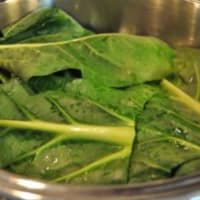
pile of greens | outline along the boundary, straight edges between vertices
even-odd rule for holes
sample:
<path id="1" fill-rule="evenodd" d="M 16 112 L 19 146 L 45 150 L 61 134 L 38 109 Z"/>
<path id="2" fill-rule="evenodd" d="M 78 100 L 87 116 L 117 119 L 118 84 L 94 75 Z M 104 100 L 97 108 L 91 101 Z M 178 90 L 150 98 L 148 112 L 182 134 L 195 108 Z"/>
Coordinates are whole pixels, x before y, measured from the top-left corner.
<path id="1" fill-rule="evenodd" d="M 135 183 L 186 175 L 199 171 L 200 167 L 200 97 L 200 50 L 185 48 L 173 49 L 163 42 L 155 38 L 116 33 L 97 34 L 88 30 L 62 11 L 56 8 L 43 8 L 30 14 L 18 22 L 2 30 L 0 42 L 0 167 L 15 173 L 34 178 L 44 179 L 54 182 L 63 182 L 73 184 L 116 184 Z"/>

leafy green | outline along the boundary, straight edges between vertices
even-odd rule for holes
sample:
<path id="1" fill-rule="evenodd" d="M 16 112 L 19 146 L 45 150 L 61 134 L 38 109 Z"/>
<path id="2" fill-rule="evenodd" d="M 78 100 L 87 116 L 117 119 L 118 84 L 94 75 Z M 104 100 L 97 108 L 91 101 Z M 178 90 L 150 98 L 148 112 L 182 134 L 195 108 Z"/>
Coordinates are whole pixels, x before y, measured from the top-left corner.
<path id="1" fill-rule="evenodd" d="M 44 122 L 34 121 L 30 122 L 20 121 L 11 121 L 1 120 L 0 125 L 5 127 L 14 128 L 21 131 L 25 129 L 31 131 L 31 133 L 41 136 L 47 134 L 52 136 L 47 142 L 37 148 L 33 148 L 30 152 L 31 145 L 28 146 L 28 153 L 24 152 L 20 154 L 12 149 L 8 150 L 10 144 L 5 142 L 10 139 L 4 133 L 3 146 L 4 152 L 6 152 L 6 158 L 9 158 L 11 153 L 19 154 L 15 155 L 14 162 L 19 161 L 21 162 L 11 166 L 11 169 L 27 175 L 27 170 L 24 171 L 24 165 L 28 170 L 29 176 L 36 176 L 36 177 L 49 179 L 57 182 L 63 181 L 72 182 L 78 176 L 83 178 L 83 183 L 87 183 L 87 178 L 92 172 L 95 177 L 98 170 L 100 174 L 103 166 L 112 165 L 112 177 L 104 171 L 104 176 L 98 176 L 98 183 L 112 183 L 125 182 L 127 175 L 128 159 L 131 152 L 131 146 L 134 135 L 133 131 L 133 127 L 108 127 L 80 125 L 73 126 L 67 125 L 62 125 Z M 16 144 L 20 145 L 21 141 L 17 140 L 22 134 L 17 134 L 15 140 Z M 118 166 L 113 165 L 113 163 L 120 162 L 124 163 Z M 35 138 L 37 137 L 28 137 L 27 139 L 23 137 L 28 145 L 28 139 Z M 1 164 L 5 165 L 4 159 Z M 23 151 L 25 150 L 25 146 L 23 146 Z M 93 151 L 94 148 L 99 151 Z M 9 164 L 13 163 L 12 159 Z M 33 170 L 33 175 L 30 171 Z M 110 178 L 107 180 L 107 175 Z M 97 180 L 94 179 L 95 184 Z M 9 165 L 8 162 L 5 164 Z"/>
<path id="2" fill-rule="evenodd" d="M 2 30 L 3 36 L 0 40 L 0 83 L 0 167 L 15 173 L 56 182 L 64 182 L 72 184 L 107 184 L 134 183 L 180 176 L 198 171 L 200 167 L 200 117 L 199 90 L 199 50 L 181 49 L 172 50 L 166 43 L 154 38 L 113 33 L 107 34 L 94 34 L 81 26 L 73 19 L 62 11 L 56 8 L 43 8 L 30 14 L 20 21 Z M 165 80 L 166 76 L 171 82 Z M 190 63 L 193 68 L 190 70 Z"/>
<path id="3" fill-rule="evenodd" d="M 139 85 L 126 88 L 122 89 L 119 89 L 109 88 L 91 84 L 87 81 L 79 79 L 77 79 L 71 82 L 72 83 L 67 84 L 64 90 L 78 97 L 80 96 L 88 98 L 99 103 L 99 104 L 107 107 L 115 112 L 127 117 L 131 119 L 133 119 L 143 110 L 146 103 L 153 95 L 157 93 L 157 88 L 153 86 L 146 84 Z"/>
<path id="4" fill-rule="evenodd" d="M 43 121 L 64 123 L 85 123 L 88 119 L 88 123 L 104 125 L 106 123 L 111 124 L 114 122 L 115 125 L 120 124 L 129 125 L 133 124 L 132 120 L 122 116 L 107 106 L 100 105 L 98 102 L 90 100 L 87 98 L 76 97 L 76 96 L 65 91 L 51 91 L 44 93 L 37 94 L 35 95 L 31 89 L 25 84 L 21 83 L 17 80 L 13 80 L 0 86 L 1 101 L 1 105 L 10 103 L 9 108 L 14 110 L 8 113 L 3 110 L 3 108 L 0 112 L 0 117 L 3 119 L 12 119 L 4 117 L 7 114 L 13 116 L 13 115 L 20 116 L 23 114 L 24 117 L 30 120 L 38 119 Z M 5 105 L 4 109 L 8 109 Z M 149 99 L 146 97 L 146 101 Z M 141 103 L 140 103 L 142 108 L 142 101 Z M 94 119 L 100 119 L 98 121 Z M 132 93 L 136 96 L 137 94 Z M 145 103 L 145 98 L 143 103 Z M 21 117 L 17 119 L 22 119 Z"/>
<path id="5" fill-rule="evenodd" d="M 169 97 L 163 94 L 153 97 L 152 100 L 147 103 L 145 108 L 143 112 L 139 115 L 136 121 L 136 127 L 137 135 L 133 152 L 132 157 L 129 182 L 131 183 L 149 181 L 158 179 L 162 179 L 176 175 L 175 170 L 186 162 L 190 160 L 199 157 L 200 159 L 200 128 L 199 123 L 189 117 L 185 111 L 181 109 L 177 109 L 177 104 L 181 103 L 178 101 L 169 99 Z M 196 168 L 196 172 L 198 171 Z"/>
<path id="6" fill-rule="evenodd" d="M 172 64 L 174 53 L 165 43 L 157 39 L 153 38 L 138 36 L 134 36 L 123 34 L 104 34 L 94 35 L 72 40 L 61 42 L 30 44 L 0 45 L 0 64 L 1 68 L 8 70 L 21 78 L 27 80 L 35 76 L 42 76 L 52 74 L 52 73 L 67 69 L 77 69 L 81 71 L 84 79 L 87 79 L 95 83 L 112 87 L 122 87 L 154 80 L 159 80 L 173 72 Z"/>
<path id="7" fill-rule="evenodd" d="M 192 173 L 199 171 L 200 162 L 200 158 L 192 160 L 191 160 L 185 163 L 178 168 L 175 173 L 176 173 L 177 176 L 184 176 L 189 174 L 189 173 L 193 174 Z"/>
<path id="8" fill-rule="evenodd" d="M 83 96 L 98 101 L 101 105 L 106 105 L 113 109 L 114 111 L 131 119 L 131 116 L 136 119 L 136 139 L 133 146 L 132 160 L 129 171 L 130 178 L 128 178 L 130 183 L 141 182 L 165 178 L 175 176 L 174 170 L 182 165 L 189 160 L 200 157 L 200 134 L 199 136 L 200 128 L 199 121 L 200 123 L 200 104 L 169 82 L 165 80 L 161 83 L 162 87 L 168 90 L 167 95 L 162 89 L 155 86 L 147 85 L 142 85 L 120 90 L 116 89 L 104 88 L 100 86 L 93 86 L 85 81 L 81 80 L 76 80 L 66 86 L 65 91 L 69 92 L 77 96 Z"/>
<path id="9" fill-rule="evenodd" d="M 198 103 L 167 81 L 162 81 L 162 86 L 171 93 L 167 93 L 155 86 L 147 85 L 141 85 L 126 89 L 114 89 L 95 86 L 84 80 L 77 80 L 67 84 L 63 90 L 52 90 L 35 94 L 28 85 L 19 82 L 15 80 L 1 86 L 1 104 L 9 103 L 9 108 L 11 113 L 15 113 L 16 117 L 10 116 L 5 111 L 0 112 L 0 126 L 3 128 L 1 132 L 0 164 L 13 172 L 33 177 L 42 178 L 55 182 L 63 182 L 75 184 L 96 184 L 131 183 L 147 181 L 180 175 L 187 170 L 187 164 L 192 160 L 200 158 L 200 127 L 198 123 L 200 107 Z M 119 109 L 126 106 L 130 114 L 122 113 Z M 194 162 L 194 171 L 198 171 L 198 163 Z M 126 99 L 132 97 L 132 103 L 127 103 Z M 187 97 L 194 103 L 189 105 L 187 102 Z M 135 119 L 136 133 L 133 132 L 134 126 L 134 117 Z M 108 100 L 115 105 L 115 109 L 112 108 Z M 119 99 L 119 101 L 112 101 L 110 94 L 112 94 L 113 99 Z M 198 118 L 194 117 L 188 113 L 195 113 Z M 143 97 L 138 92 L 143 90 Z M 101 94 L 101 98 L 96 94 Z M 9 148 L 11 144 L 13 148 Z M 129 162 L 131 157 L 131 165 Z"/>
<path id="10" fill-rule="evenodd" d="M 84 28 L 77 22 L 63 11 L 57 8 L 46 7 L 46 8 L 39 9 L 26 16 L 21 20 L 12 25 L 7 27 L 2 30 L 3 37 L 0 41 L 0 43 L 30 43 L 45 42 L 49 42 L 64 41 L 83 36 L 91 34 L 91 32 Z"/>
<path id="11" fill-rule="evenodd" d="M 6 78 L 4 74 L 0 72 L 0 83 L 6 82 Z"/>
<path id="12" fill-rule="evenodd" d="M 176 85 L 184 91 L 193 97 L 198 100 L 200 100 L 200 51 L 199 49 L 187 48 L 182 48 L 184 47 L 176 49 L 177 53 L 177 57 L 175 63 L 176 71 L 176 75 L 174 80 L 173 80 Z"/>
<path id="13" fill-rule="evenodd" d="M 42 8 L 35 11 L 26 16 L 21 20 L 1 30 L 3 37 L 0 38 L 0 44 L 26 43 L 41 43 L 55 42 L 66 41 L 71 39 L 80 37 L 93 34 L 92 32 L 88 30 L 83 27 L 76 21 L 66 13 L 58 8 L 46 7 L 47 8 Z M 5 70 L 3 71 L 0 70 L 0 82 L 5 82 L 11 78 L 10 76 L 16 76 L 10 71 Z"/>
<path id="14" fill-rule="evenodd" d="M 134 134 L 134 122 L 128 120 L 113 112 L 109 112 L 109 110 L 89 100 L 75 97 L 63 92 L 49 92 L 37 95 L 32 94 L 31 89 L 15 80 L 1 86 L 0 94 L 1 96 L 1 105 L 5 105 L 4 109 L 10 109 L 9 114 L 2 109 L 0 113 L 0 118 L 5 120 L 0 120 L 0 126 L 5 128 L 1 130 L 0 166 L 9 168 L 17 173 L 41 178 L 45 178 L 54 181 L 66 181 L 72 183 L 77 181 L 77 176 L 82 179 L 82 183 L 99 183 L 122 183 L 126 182 L 127 176 L 127 172 Z M 54 121 L 54 123 L 35 121 L 36 119 L 46 121 Z M 4 119 L 12 119 L 12 121 L 7 121 Z M 63 123 L 73 124 L 71 125 L 64 125 Z M 92 180 L 89 176 L 97 178 Z M 63 124 L 55 124 L 56 121 Z M 121 163 L 116 166 L 112 167 L 117 163 Z M 20 119 L 23 121 L 14 121 Z M 31 121 L 24 121 L 26 119 Z"/>

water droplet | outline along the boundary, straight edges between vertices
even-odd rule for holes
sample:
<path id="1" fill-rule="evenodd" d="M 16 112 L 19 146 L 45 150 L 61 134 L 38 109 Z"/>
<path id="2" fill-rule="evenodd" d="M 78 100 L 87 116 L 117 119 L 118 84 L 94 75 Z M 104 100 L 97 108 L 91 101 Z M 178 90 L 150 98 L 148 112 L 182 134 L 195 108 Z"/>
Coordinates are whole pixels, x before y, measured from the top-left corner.
<path id="1" fill-rule="evenodd" d="M 175 128 L 175 132 L 178 134 L 182 134 L 183 130 L 180 128 Z"/>
<path id="2" fill-rule="evenodd" d="M 188 145 L 187 147 L 186 145 L 184 148 L 185 151 L 188 151 L 189 149 Z"/>
<path id="3" fill-rule="evenodd" d="M 39 50 L 37 50 L 35 51 L 36 55 L 40 55 L 41 53 L 41 51 Z"/>
<path id="4" fill-rule="evenodd" d="M 58 158 L 56 157 L 55 159 L 54 157 L 53 164 L 57 164 L 58 162 Z"/>
<path id="5" fill-rule="evenodd" d="M 190 77 L 188 81 L 189 83 L 193 83 L 194 81 L 194 76 L 193 76 L 191 77 Z"/>
<path id="6" fill-rule="evenodd" d="M 187 130 L 185 130 L 181 128 L 177 127 L 177 129 L 176 127 L 174 131 L 176 135 L 182 138 L 185 138 L 187 134 Z"/>
<path id="7" fill-rule="evenodd" d="M 48 166 L 44 169 L 47 171 L 51 170 L 50 169 L 50 167 Z"/>
<path id="8" fill-rule="evenodd" d="M 46 160 L 49 160 L 49 156 L 47 154 L 45 157 Z"/>

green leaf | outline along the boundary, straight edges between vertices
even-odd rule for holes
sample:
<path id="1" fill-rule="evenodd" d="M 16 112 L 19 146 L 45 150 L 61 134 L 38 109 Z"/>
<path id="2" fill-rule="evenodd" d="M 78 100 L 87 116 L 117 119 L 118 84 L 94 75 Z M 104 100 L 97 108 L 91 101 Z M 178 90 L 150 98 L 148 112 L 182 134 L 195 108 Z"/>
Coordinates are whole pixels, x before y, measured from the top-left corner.
<path id="1" fill-rule="evenodd" d="M 71 39 L 91 34 L 91 32 L 82 27 L 82 26 L 63 11 L 57 8 L 46 7 L 46 8 L 39 9 L 33 12 L 26 16 L 21 20 L 12 25 L 9 26 L 3 29 L 2 32 L 4 37 L 0 41 L 0 43 L 27 43 L 48 42 L 65 41 Z"/>
<path id="2" fill-rule="evenodd" d="M 106 105 L 104 106 L 94 101 L 92 101 L 86 98 L 76 97 L 72 95 L 66 95 L 66 92 L 61 92 L 55 91 L 57 92 L 50 92 L 43 94 L 60 112 L 63 116 L 64 117 L 73 123 L 93 124 L 96 125 L 114 125 L 112 126 L 128 125 L 132 126 L 133 122 L 132 119 L 129 119 L 115 112 L 107 107 Z"/>
<path id="3" fill-rule="evenodd" d="M 199 114 L 200 104 L 178 88 L 164 79 L 161 84 L 164 89 L 167 89 L 168 93 L 164 92 L 155 86 L 149 84 L 136 86 L 124 89 L 115 89 L 94 85 L 86 81 L 79 79 L 66 84 L 65 92 L 75 95 L 75 98 L 81 97 L 84 98 L 88 98 L 119 114 L 127 117 L 131 119 L 136 118 L 136 139 L 133 148 L 132 159 L 129 171 L 130 176 L 128 178 L 130 183 L 142 182 L 160 179 L 163 179 L 178 175 L 175 172 L 178 167 L 182 167 L 188 160 L 196 158 L 200 155 L 200 134 L 199 136 L 200 128 L 199 124 L 200 120 Z M 59 96 L 57 99 L 61 99 Z"/>
<path id="4" fill-rule="evenodd" d="M 4 128 L 1 132 L 0 164 L 13 172 L 27 176 L 45 179 L 54 182 L 63 182 L 75 184 L 112 184 L 141 182 L 166 178 L 178 175 L 177 169 L 181 169 L 189 160 L 196 159 L 200 154 L 200 128 L 198 120 L 200 114 L 196 113 L 197 118 L 187 113 L 193 113 L 194 105 L 187 104 L 187 98 L 192 98 L 182 92 L 166 80 L 162 81 L 162 86 L 167 89 L 169 93 L 163 92 L 154 86 L 148 85 L 142 85 L 124 89 L 114 89 L 94 86 L 83 80 L 77 80 L 67 85 L 63 91 L 54 90 L 34 95 L 28 86 L 17 81 L 10 82 L 1 86 L 2 95 L 5 95 L 13 109 L 12 112 L 21 113 L 23 121 L 16 121 L 18 116 L 13 120 L 5 120 L 7 115 L 3 111 L 1 115 L 0 127 Z M 49 113 L 59 115 L 62 122 L 58 123 L 39 121 L 25 121 L 30 115 L 37 119 L 49 121 L 49 116 L 40 115 L 45 111 L 46 115 Z M 134 132 L 134 119 L 119 112 L 119 108 L 128 105 L 133 117 L 138 105 L 136 102 L 140 102 L 140 108 L 135 116 L 136 128 L 136 132 Z M 115 105 L 117 110 L 110 109 L 108 98 L 112 103 L 113 98 L 119 98 Z M 132 100 L 137 106 L 133 104 L 121 104 L 118 102 L 125 102 L 127 97 L 132 97 Z M 101 98 L 93 92 L 100 93 L 102 102 L 93 99 L 89 100 L 89 94 L 99 100 Z M 38 107 L 36 113 L 31 111 L 36 108 L 39 101 L 42 105 Z M 141 94 L 136 91 L 142 91 L 143 97 L 138 98 Z M 18 95 L 23 97 L 20 102 Z M 65 120 L 70 125 L 64 124 Z M 49 105 L 51 105 L 51 109 L 48 111 Z M 109 93 L 113 95 L 111 99 Z M 23 105 L 24 109 L 19 108 Z M 131 164 L 129 163 L 131 155 Z M 16 149 L 18 145 L 20 148 Z"/>
<path id="5" fill-rule="evenodd" d="M 65 88 L 65 91 L 77 97 L 81 97 L 79 96 L 85 97 L 91 100 L 96 102 L 100 105 L 102 105 L 106 107 L 114 112 L 131 119 L 131 120 L 135 118 L 139 113 L 143 111 L 145 105 L 149 99 L 159 91 L 158 88 L 155 87 L 147 84 L 143 84 L 122 89 L 109 88 L 101 86 L 102 85 L 94 85 L 87 81 L 81 79 L 77 79 L 72 82 L 67 84 Z"/>
<path id="6" fill-rule="evenodd" d="M 179 168 L 184 167 L 185 163 L 200 156 L 200 126 L 199 122 L 200 108 L 200 104 L 184 93 L 169 82 L 165 80 L 161 84 L 168 92 L 167 94 L 162 92 L 156 95 L 147 103 L 143 112 L 138 117 L 136 121 L 136 131 L 137 135 L 133 149 L 132 160 L 131 162 L 129 182 L 131 183 L 149 181 L 168 178 L 178 175 L 175 171 Z M 196 165 L 192 172 L 198 171 L 200 165 Z M 188 174 L 192 171 L 188 170 L 185 174 Z"/>
<path id="7" fill-rule="evenodd" d="M 8 84 L 4 84 L 1 86 L 2 94 L 3 94 L 9 98 L 9 100 L 13 102 L 13 106 L 15 105 L 16 109 L 17 109 L 28 119 L 38 119 L 55 122 L 63 122 L 63 119 L 57 111 L 52 108 L 52 104 L 49 102 L 43 97 L 39 95 L 35 95 L 31 94 L 31 91 L 21 84 L 16 80 L 14 80 L 7 83 Z M 13 116 L 16 113 L 12 112 Z M 7 109 L 7 107 L 4 108 Z M 20 119 L 18 118 L 17 118 L 15 119 Z"/>
<path id="8" fill-rule="evenodd" d="M 0 166 L 8 169 L 16 173 L 33 177 L 42 178 L 57 182 L 77 183 L 82 184 L 119 183 L 123 183 L 127 182 L 129 161 L 132 149 L 132 143 L 135 137 L 134 128 L 134 121 L 126 118 L 92 101 L 85 98 L 79 98 L 65 92 L 59 91 L 54 91 L 43 93 L 36 95 L 26 85 L 15 80 L 2 85 L 0 92 L 2 105 L 6 105 L 0 114 L 1 139 L 0 156 Z M 10 113 L 5 112 L 8 103 Z M 19 119 L 24 121 L 15 121 Z M 11 121 L 5 119 L 12 119 Z"/>
<path id="9" fill-rule="evenodd" d="M 174 51 L 166 44 L 157 39 L 153 38 L 138 36 L 134 36 L 123 34 L 114 34 L 104 34 L 94 35 L 62 42 L 27 44 L 4 45 L 0 45 L 0 64 L 1 68 L 8 70 L 21 78 L 27 80 L 35 76 L 42 76 L 51 74 L 62 70 L 71 69 L 77 69 L 81 71 L 84 79 L 88 79 L 94 83 L 111 87 L 122 87 L 154 80 L 160 80 L 173 72 L 172 62 L 174 57 Z"/>
<path id="10" fill-rule="evenodd" d="M 115 33 L 95 35 L 81 26 L 61 10 L 54 8 L 44 8 L 30 14 L 20 21 L 6 28 L 2 32 L 4 36 L 0 42 L 5 44 L 0 45 L 0 68 L 12 74 L 10 82 L 2 75 L 0 87 L 0 167 L 22 175 L 44 179 L 54 182 L 63 182 L 73 184 L 107 184 L 134 183 L 161 179 L 188 174 L 199 170 L 200 144 L 200 103 L 183 92 L 185 91 L 199 99 L 199 53 L 195 50 L 177 50 L 176 60 L 174 60 L 176 52 L 165 43 L 154 38 Z M 179 81 L 175 82 L 179 88 L 163 78 L 174 74 Z M 185 57 L 192 62 L 193 69 L 189 70 L 189 64 L 185 64 Z M 194 80 L 192 84 L 189 84 L 191 76 Z M 13 76 L 17 76 L 21 81 L 14 79 Z M 158 84 L 161 79 L 161 88 Z M 182 80 L 186 80 L 183 85 Z"/>
<path id="11" fill-rule="evenodd" d="M 13 80 L 9 82 L 0 86 L 1 104 L 6 106 L 0 112 L 0 117 L 3 119 L 24 119 L 24 117 L 31 120 L 35 119 L 39 119 L 43 121 L 47 121 L 63 123 L 76 123 L 99 124 L 103 125 L 108 124 L 119 125 L 123 124 L 132 126 L 132 116 L 131 119 L 119 114 L 113 110 L 108 107 L 110 106 L 100 104 L 96 101 L 90 100 L 85 97 L 79 97 L 72 93 L 67 91 L 52 91 L 35 95 L 31 89 L 25 84 L 23 84 L 16 80 Z M 132 92 L 132 99 L 137 98 L 137 93 Z M 10 109 L 12 109 L 10 113 L 5 112 L 8 104 Z M 16 116 L 16 118 L 9 118 L 10 114 L 12 116 Z M 119 97 L 123 100 L 123 96 Z M 136 105 L 141 107 L 143 105 Z M 148 95 L 145 100 L 147 101 Z M 150 89 L 149 93 L 152 91 Z M 132 110 L 132 108 L 129 109 Z"/>
<path id="12" fill-rule="evenodd" d="M 182 165 L 178 168 L 176 172 L 176 176 L 184 176 L 189 174 L 189 173 L 193 174 L 191 173 L 197 172 L 199 171 L 200 161 L 200 157 L 198 157 L 198 158 L 187 162 Z"/>
<path id="13" fill-rule="evenodd" d="M 28 122 L 22 121 L 14 121 L 0 120 L 0 126 L 12 128 L 16 130 L 25 130 L 36 131 L 38 135 L 43 135 L 46 133 L 53 135 L 53 139 L 27 153 L 22 153 L 15 158 L 15 162 L 20 161 L 20 162 L 8 167 L 18 173 L 41 178 L 45 178 L 57 182 L 64 182 L 73 183 L 73 182 L 81 184 L 86 183 L 93 184 L 108 183 L 106 184 L 115 183 L 125 183 L 127 180 L 127 170 L 129 163 L 129 159 L 131 152 L 132 142 L 134 138 L 134 134 L 133 127 L 124 126 L 118 127 L 111 127 L 79 125 L 75 126 L 63 125 L 37 121 Z M 8 145 L 4 145 L 4 148 L 0 148 L 0 153 L 8 149 Z M 112 165 L 118 163 L 122 163 L 119 165 Z M 108 168 L 112 167 L 112 171 Z M 27 139 L 25 144 L 28 144 Z M 95 178 L 92 179 L 92 174 Z M 11 140 L 11 145 L 13 144 Z"/>
<path id="14" fill-rule="evenodd" d="M 176 75 L 175 80 L 172 80 L 176 85 L 191 96 L 195 98 L 196 100 L 200 100 L 200 51 L 199 49 L 187 48 L 182 48 L 184 47 L 176 49 L 177 53 L 177 56 L 176 61 L 174 66 L 176 67 Z"/>

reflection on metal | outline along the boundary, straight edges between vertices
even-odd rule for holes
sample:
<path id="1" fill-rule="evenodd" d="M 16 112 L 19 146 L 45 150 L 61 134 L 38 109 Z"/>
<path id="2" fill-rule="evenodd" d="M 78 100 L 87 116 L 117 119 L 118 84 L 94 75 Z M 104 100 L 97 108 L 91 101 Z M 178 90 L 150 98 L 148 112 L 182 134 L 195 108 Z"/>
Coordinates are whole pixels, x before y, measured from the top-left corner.
<path id="1" fill-rule="evenodd" d="M 24 179 L 17 179 L 16 181 L 19 186 L 28 188 L 29 189 L 38 190 L 42 190 L 46 188 L 46 185 L 43 183 L 38 182 L 30 180 Z"/>
<path id="2" fill-rule="evenodd" d="M 72 2 L 67 4 L 66 9 L 75 16 L 82 22 L 90 26 L 99 31 L 119 31 L 139 34 L 146 35 L 151 35 L 159 37 L 173 44 L 179 45 L 200 46 L 200 1 L 188 0 L 139 0 L 141 1 L 135 0 L 111 0 L 107 1 L 103 0 L 102 1 L 86 0 L 78 0 L 74 2 L 79 3 L 79 10 L 75 9 Z"/>
<path id="3" fill-rule="evenodd" d="M 23 200 L 23 199 L 30 200 L 41 200 L 42 198 L 40 195 L 34 194 L 28 192 L 16 191 L 12 191 L 12 195 Z"/>
<path id="4" fill-rule="evenodd" d="M 193 197 L 189 200 L 200 200 L 200 196 L 194 196 L 196 197 Z"/>

